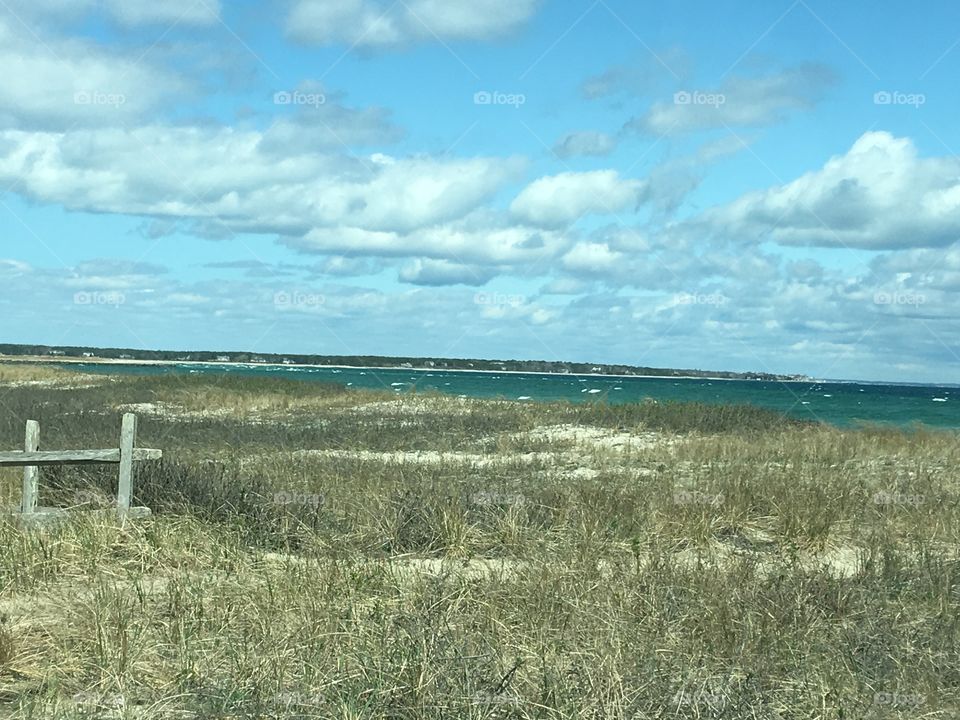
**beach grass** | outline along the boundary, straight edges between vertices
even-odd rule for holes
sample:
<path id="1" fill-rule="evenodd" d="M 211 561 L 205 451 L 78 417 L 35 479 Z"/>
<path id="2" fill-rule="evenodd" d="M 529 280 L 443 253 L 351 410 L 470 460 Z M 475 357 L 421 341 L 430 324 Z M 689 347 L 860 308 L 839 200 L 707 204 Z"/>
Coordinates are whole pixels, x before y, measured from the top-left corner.
<path id="1" fill-rule="evenodd" d="M 955 718 L 960 716 L 960 447 L 957 434 L 946 431 L 836 428 L 793 420 L 757 408 L 686 404 L 524 403 L 365 391 L 287 380 L 211 376 L 99 377 L 90 386 L 26 385 L 31 375 L 5 380 L 0 368 L 0 448 L 19 447 L 26 418 L 41 420 L 43 447 L 108 447 L 115 444 L 122 411 L 138 412 L 141 446 L 163 448 L 164 460 L 139 466 L 134 500 L 155 510 L 152 518 L 128 523 L 82 512 L 112 503 L 115 467 L 47 468 L 41 472 L 41 501 L 77 509 L 69 523 L 28 530 L 0 518 L 0 717 L 33 718 L 831 718 Z M 0 469 L 0 503 L 14 505 L 19 497 L 20 473 Z"/>

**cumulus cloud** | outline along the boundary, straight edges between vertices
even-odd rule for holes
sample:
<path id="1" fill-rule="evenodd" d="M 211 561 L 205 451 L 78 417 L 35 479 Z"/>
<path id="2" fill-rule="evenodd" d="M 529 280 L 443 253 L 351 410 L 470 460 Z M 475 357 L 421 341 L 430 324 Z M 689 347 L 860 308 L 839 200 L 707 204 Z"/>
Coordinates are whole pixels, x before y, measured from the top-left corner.
<path id="1" fill-rule="evenodd" d="M 688 88 L 679 90 L 669 102 L 655 102 L 646 113 L 628 122 L 626 128 L 656 135 L 679 134 L 728 127 L 757 127 L 768 126 L 782 121 L 790 111 L 812 109 L 835 81 L 834 73 L 823 65 L 808 64 L 759 77 L 731 77 L 717 89 Z"/>
<path id="2" fill-rule="evenodd" d="M 131 121 L 158 107 L 168 98 L 188 92 L 188 85 L 173 73 L 154 66 L 148 61 L 105 50 L 100 45 L 76 39 L 39 38 L 24 32 L 9 19 L 0 15 L 0 66 L 5 70 L 0 76 L 0 126 L 58 129 L 80 125 L 118 124 Z"/>
<path id="3" fill-rule="evenodd" d="M 447 260 L 438 260 L 417 258 L 400 269 L 399 279 L 410 284 L 434 286 L 460 284 L 475 286 L 485 285 L 497 272 L 489 267 L 483 267 L 475 265 L 467 265 Z"/>
<path id="4" fill-rule="evenodd" d="M 540 0 L 409 0 L 395 4 L 384 0 L 296 0 L 286 21 L 287 32 L 298 41 L 319 45 L 342 43 L 364 47 L 386 47 L 418 42 L 490 39 L 509 33 L 524 24 L 536 11 Z"/>
<path id="5" fill-rule="evenodd" d="M 562 259 L 563 265 L 569 270 L 591 274 L 603 273 L 610 274 L 624 258 L 623 254 L 610 248 L 607 243 L 582 242 L 575 245 Z"/>
<path id="6" fill-rule="evenodd" d="M 511 267 L 533 263 L 544 264 L 561 254 L 568 246 L 569 241 L 563 234 L 534 227 L 509 224 L 503 219 L 481 211 L 460 221 L 433 226 L 409 233 L 365 231 L 353 228 L 316 229 L 301 237 L 285 239 L 285 243 L 301 251 L 321 253 L 336 253 L 385 257 L 406 257 L 417 256 L 439 260 L 448 259 L 464 264 Z"/>
<path id="7" fill-rule="evenodd" d="M 612 136 L 605 133 L 594 131 L 580 131 L 569 133 L 558 140 L 553 147 L 553 151 L 558 157 L 567 158 L 578 156 L 607 156 L 616 148 L 616 139 Z"/>
<path id="8" fill-rule="evenodd" d="M 507 181 L 515 178 L 523 166 L 519 161 L 485 158 L 443 160 L 425 157 L 402 158 L 391 164 L 377 165 L 342 156 L 300 152 L 292 147 L 284 157 L 264 150 L 262 132 L 222 128 L 147 126 L 129 130 L 114 129 L 65 133 L 0 131 L 0 178 L 34 200 L 61 204 L 73 210 L 205 220 L 214 220 L 236 231 L 300 234 L 317 227 L 354 229 L 358 232 L 405 232 L 460 218 L 490 198 Z"/>
<path id="9" fill-rule="evenodd" d="M 873 273 L 873 280 L 884 290 L 889 290 L 891 283 L 895 284 L 896 289 L 923 294 L 925 300 L 927 294 L 952 296 L 960 291 L 960 240 L 945 249 L 914 249 L 881 254 L 872 261 L 870 266 Z M 960 308 L 953 302 L 948 303 L 954 316 L 960 315 Z"/>
<path id="10" fill-rule="evenodd" d="M 831 158 L 821 169 L 806 174 L 787 184 L 748 194 L 730 204 L 706 213 L 702 219 L 708 226 L 746 241 L 766 239 L 785 245 L 863 248 L 870 250 L 946 246 L 960 239 L 960 160 L 953 157 L 921 158 L 910 138 L 897 138 L 886 132 L 868 132 L 861 136 L 845 154 Z"/>
<path id="11" fill-rule="evenodd" d="M 588 214 L 610 214 L 636 208 L 644 185 L 642 181 L 622 178 L 616 170 L 599 170 L 586 172 L 568 172 L 540 178 L 524 188 L 511 204 L 511 213 L 529 223 L 546 227 L 556 227 L 570 224 Z"/>

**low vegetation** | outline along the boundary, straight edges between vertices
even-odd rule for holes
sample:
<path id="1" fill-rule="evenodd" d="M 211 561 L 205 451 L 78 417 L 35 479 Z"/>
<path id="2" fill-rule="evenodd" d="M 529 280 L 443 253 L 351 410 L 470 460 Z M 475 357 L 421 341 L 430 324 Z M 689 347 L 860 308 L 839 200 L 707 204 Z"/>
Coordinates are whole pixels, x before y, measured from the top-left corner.
<path id="1" fill-rule="evenodd" d="M 164 449 L 165 459 L 139 466 L 134 500 L 155 510 L 151 519 L 127 523 L 82 511 L 112 503 L 114 467 L 50 468 L 41 471 L 41 503 L 77 508 L 67 524 L 37 530 L 0 518 L 0 717 L 21 718 L 823 718 L 955 718 L 960 716 L 960 447 L 953 432 L 839 429 L 794 421 L 757 408 L 670 404 L 537 404 L 360 391 L 319 383 L 212 376 L 102 377 L 88 387 L 65 378 L 37 386 L 26 376 L 5 379 L 0 365 L 0 448 L 18 447 L 26 418 L 41 420 L 43 447 L 114 446 L 122 411 L 138 412 L 141 445 Z M 19 472 L 0 469 L 0 503 L 17 504 Z"/>

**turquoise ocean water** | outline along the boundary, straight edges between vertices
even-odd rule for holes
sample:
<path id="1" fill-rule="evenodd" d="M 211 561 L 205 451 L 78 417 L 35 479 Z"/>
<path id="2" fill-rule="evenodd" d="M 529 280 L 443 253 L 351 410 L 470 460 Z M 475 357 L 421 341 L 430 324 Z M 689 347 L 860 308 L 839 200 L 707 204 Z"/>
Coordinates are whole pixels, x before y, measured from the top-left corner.
<path id="1" fill-rule="evenodd" d="M 307 368 L 282 366 L 190 364 L 162 366 L 144 365 L 103 365 L 90 363 L 70 366 L 88 372 L 152 375 L 175 373 L 194 374 L 235 374 L 282 377 L 307 381 L 334 382 L 358 388 L 386 389 L 397 393 L 432 390 L 459 396 L 507 399 L 521 401 L 546 401 L 559 400 L 618 403 L 635 402 L 650 398 L 660 401 L 692 401 L 723 404 L 745 403 L 782 411 L 796 417 L 817 420 L 841 426 L 850 426 L 865 422 L 903 426 L 918 423 L 944 428 L 960 428 L 960 385 L 935 386 L 862 383 L 841 381 L 819 382 L 781 382 L 724 380 L 498 373 L 494 372 L 453 372 L 437 370 L 350 368 Z"/>

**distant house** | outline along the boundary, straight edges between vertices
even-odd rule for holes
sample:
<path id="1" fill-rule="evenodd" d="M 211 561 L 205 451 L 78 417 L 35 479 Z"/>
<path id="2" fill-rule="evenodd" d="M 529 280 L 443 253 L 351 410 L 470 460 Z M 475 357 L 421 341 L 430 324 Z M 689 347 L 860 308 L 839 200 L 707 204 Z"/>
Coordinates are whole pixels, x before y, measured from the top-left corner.
<path id="1" fill-rule="evenodd" d="M 294 360 L 288 358 L 284 358 L 282 361 L 283 366 L 284 365 L 292 365 L 296 364 Z"/>
<path id="2" fill-rule="evenodd" d="M 122 354 L 118 357 L 121 359 L 125 359 L 129 360 L 130 359 L 134 359 L 133 356 L 132 356 L 128 354 Z"/>
<path id="3" fill-rule="evenodd" d="M 226 355 L 218 355 L 216 359 L 217 362 L 228 362 L 231 360 L 230 356 Z"/>
<path id="4" fill-rule="evenodd" d="M 254 363 L 258 363 L 262 364 L 267 362 L 265 358 L 259 356 L 255 356 L 251 358 L 251 362 Z"/>
<path id="5" fill-rule="evenodd" d="M 82 352 L 82 357 L 87 358 L 93 358 L 97 356 L 94 353 L 90 352 L 84 352 L 83 354 Z"/>
<path id="6" fill-rule="evenodd" d="M 48 352 L 48 354 L 52 356 L 65 356 L 65 351 L 57 350 L 53 350 Z"/>
<path id="7" fill-rule="evenodd" d="M 599 366 L 596 366 L 591 368 L 591 372 L 602 372 L 603 370 L 603 368 Z"/>
<path id="8" fill-rule="evenodd" d="M 406 362 L 405 363 L 401 363 L 400 367 L 407 368 L 411 368 L 413 367 L 412 363 Z"/>

